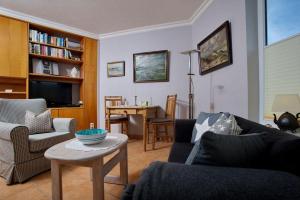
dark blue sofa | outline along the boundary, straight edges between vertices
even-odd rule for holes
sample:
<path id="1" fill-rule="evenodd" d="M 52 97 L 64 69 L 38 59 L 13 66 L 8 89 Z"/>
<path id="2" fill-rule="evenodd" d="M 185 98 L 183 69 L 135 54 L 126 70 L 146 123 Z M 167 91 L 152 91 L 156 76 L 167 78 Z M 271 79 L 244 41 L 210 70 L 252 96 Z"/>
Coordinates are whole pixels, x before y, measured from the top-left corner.
<path id="1" fill-rule="evenodd" d="M 122 197 L 123 200 L 135 200 L 139 199 L 144 200 L 152 200 L 156 199 L 167 200 L 189 200 L 253 200 L 300 200 L 300 165 L 298 160 L 300 160 L 300 138 L 280 131 L 276 129 L 269 128 L 251 121 L 236 116 L 237 123 L 243 130 L 242 134 L 258 133 L 263 132 L 275 133 L 272 137 L 273 142 L 270 148 L 275 153 L 270 155 L 271 159 L 268 167 L 264 169 L 243 168 L 203 165 L 185 165 L 184 163 L 194 145 L 190 143 L 195 120 L 177 120 L 175 124 L 175 140 L 170 153 L 168 162 L 154 162 L 143 172 L 139 180 L 134 184 L 129 185 L 125 190 Z"/>

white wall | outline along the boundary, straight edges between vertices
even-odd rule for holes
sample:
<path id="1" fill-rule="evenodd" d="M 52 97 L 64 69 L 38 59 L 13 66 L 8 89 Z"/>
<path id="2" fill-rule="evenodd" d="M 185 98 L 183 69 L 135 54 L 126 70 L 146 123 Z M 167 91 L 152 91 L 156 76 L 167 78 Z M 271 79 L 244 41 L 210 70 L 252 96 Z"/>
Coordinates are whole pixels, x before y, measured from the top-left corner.
<path id="1" fill-rule="evenodd" d="M 191 49 L 191 26 L 184 26 L 182 27 L 172 28 L 140 33 L 109 38 L 100 40 L 100 68 L 98 76 L 100 81 L 99 86 L 99 121 L 100 127 L 104 127 L 104 107 L 103 102 L 104 96 L 117 95 L 121 95 L 127 99 L 130 104 L 134 104 L 134 96 L 138 95 L 138 101 L 143 100 L 148 100 L 152 97 L 153 104 L 160 105 L 163 109 L 165 106 L 167 94 L 177 94 L 179 104 L 186 104 L 186 102 L 181 103 L 179 102 L 187 100 L 187 68 L 188 58 L 185 56 L 180 54 L 181 51 Z M 158 50 L 170 50 L 170 82 L 150 83 L 133 83 L 133 54 L 141 52 L 155 51 Z M 108 78 L 106 66 L 107 62 L 117 61 L 121 61 L 125 61 L 126 76 L 120 77 Z M 132 121 L 130 129 L 131 134 L 139 134 L 141 126 L 136 125 L 141 122 L 140 119 L 135 117 Z M 186 108 L 179 105 L 177 109 L 177 118 L 186 118 Z"/>
<path id="2" fill-rule="evenodd" d="M 105 95 L 122 95 L 132 103 L 135 95 L 141 100 L 149 97 L 153 97 L 153 104 L 158 104 L 164 109 L 167 94 L 178 93 L 179 105 L 177 114 L 177 118 L 187 117 L 187 110 L 186 106 L 188 98 L 188 80 L 187 75 L 188 58 L 180 54 L 181 51 L 197 48 L 197 44 L 228 19 L 231 23 L 232 41 L 233 64 L 203 76 L 199 76 L 199 67 L 196 56 L 193 57 L 193 71 L 196 75 L 193 78 L 194 82 L 195 104 L 195 113 L 194 117 L 196 117 L 200 111 L 215 111 L 213 112 L 227 111 L 246 118 L 249 116 L 248 95 L 248 61 L 249 53 L 247 47 L 246 20 L 246 7 L 245 0 L 214 0 L 210 6 L 198 17 L 192 25 L 179 27 L 113 37 L 100 40 L 100 65 L 99 76 L 100 80 L 99 91 L 99 102 L 100 126 L 104 126 L 104 120 L 103 99 Z M 171 55 L 170 60 L 170 82 L 166 83 L 133 83 L 133 69 L 132 65 L 133 53 L 161 50 L 170 50 Z M 107 78 L 106 64 L 110 61 L 126 60 L 126 76 L 119 78 Z M 134 134 L 140 132 L 139 120 L 134 120 L 130 131 Z M 212 110 L 210 104 L 211 100 L 214 104 L 214 109 Z M 225 87 L 221 90 L 216 87 L 220 85 Z"/>
<path id="3" fill-rule="evenodd" d="M 207 10 L 196 20 L 192 26 L 192 44 L 193 48 L 196 48 L 198 43 L 223 23 L 227 20 L 229 20 L 231 24 L 232 40 L 232 44 L 233 64 L 220 69 L 211 73 L 202 76 L 198 75 L 194 77 L 195 93 L 195 99 L 196 113 L 203 111 L 215 111 L 213 112 L 227 111 L 244 117 L 248 117 L 248 94 L 247 71 L 247 60 L 246 37 L 245 12 L 245 1 L 239 0 L 226 0 L 226 2 L 222 0 L 214 0 Z M 210 110 L 210 102 L 214 102 L 214 110 Z M 216 87 L 219 85 L 225 86 L 221 90 Z M 194 66 L 197 66 L 197 62 L 194 58 Z M 199 70 L 196 70 L 197 74 L 199 74 Z M 212 95 L 215 99 L 211 100 Z"/>

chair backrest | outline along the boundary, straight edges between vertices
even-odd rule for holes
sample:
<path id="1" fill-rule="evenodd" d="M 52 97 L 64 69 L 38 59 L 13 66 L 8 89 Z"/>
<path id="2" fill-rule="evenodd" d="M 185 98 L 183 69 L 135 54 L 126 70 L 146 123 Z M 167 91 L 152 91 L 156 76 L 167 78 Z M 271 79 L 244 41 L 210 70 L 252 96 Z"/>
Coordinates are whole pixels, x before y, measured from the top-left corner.
<path id="1" fill-rule="evenodd" d="M 167 98 L 166 106 L 165 115 L 166 117 L 171 119 L 175 119 L 176 106 L 177 96 L 178 95 L 168 95 Z"/>
<path id="2" fill-rule="evenodd" d="M 105 95 L 104 100 L 105 116 L 107 116 L 107 106 L 116 106 L 121 105 L 122 101 L 122 96 L 106 96 Z"/>
<path id="3" fill-rule="evenodd" d="M 36 114 L 39 114 L 45 111 L 46 111 L 47 107 L 46 102 L 44 99 L 0 99 L 0 121 L 9 123 L 20 124 L 24 124 L 25 122 L 25 114 L 27 110 L 28 110 Z"/>

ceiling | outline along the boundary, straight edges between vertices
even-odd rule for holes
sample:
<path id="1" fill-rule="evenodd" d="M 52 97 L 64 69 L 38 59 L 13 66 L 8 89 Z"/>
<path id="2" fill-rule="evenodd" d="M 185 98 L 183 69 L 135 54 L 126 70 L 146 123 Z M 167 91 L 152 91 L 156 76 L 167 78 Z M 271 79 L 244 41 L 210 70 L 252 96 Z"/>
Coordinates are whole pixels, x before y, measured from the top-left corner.
<path id="1" fill-rule="evenodd" d="M 59 23 L 78 28 L 96 34 L 103 34 L 126 30 L 136 28 L 180 21 L 189 20 L 205 0 L 12 0 L 0 0 L 0 6 L 9 9 L 30 15 Z"/>

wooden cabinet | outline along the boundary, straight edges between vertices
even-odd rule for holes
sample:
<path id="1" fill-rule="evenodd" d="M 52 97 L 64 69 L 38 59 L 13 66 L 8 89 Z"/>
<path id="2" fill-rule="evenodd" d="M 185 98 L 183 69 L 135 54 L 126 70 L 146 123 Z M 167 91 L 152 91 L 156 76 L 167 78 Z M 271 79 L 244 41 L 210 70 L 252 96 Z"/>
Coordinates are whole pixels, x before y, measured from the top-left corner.
<path id="1" fill-rule="evenodd" d="M 62 108 L 57 110 L 59 110 L 59 118 L 75 118 L 76 120 L 76 124 L 77 130 L 87 129 L 89 128 L 89 124 L 86 123 L 85 113 L 85 109 L 83 108 Z"/>
<path id="2" fill-rule="evenodd" d="M 83 102 L 82 107 L 51 108 L 51 114 L 53 118 L 75 118 L 77 121 L 77 130 L 89 128 L 91 122 L 97 128 L 97 70 L 98 40 L 93 39 L 63 31 L 18 20 L 3 16 L 0 16 L 0 98 L 30 98 L 30 81 L 49 81 L 59 83 L 72 83 L 72 94 L 77 98 L 71 103 Z M 39 59 L 45 61 L 51 61 L 56 63 L 59 70 L 59 74 L 54 74 L 49 70 L 48 74 L 38 74 L 32 64 L 32 59 Z M 75 67 L 80 71 L 80 77 L 71 77 L 69 72 Z M 52 55 L 51 51 L 56 52 Z"/>
<path id="3" fill-rule="evenodd" d="M 57 109 L 51 109 L 51 117 L 54 118 L 58 118 L 59 116 L 59 110 Z"/>
<path id="4" fill-rule="evenodd" d="M 28 23 L 10 18 L 5 17 L 0 15 L 0 76 L 4 76 L 21 77 L 25 78 L 27 76 L 28 66 Z"/>
<path id="5" fill-rule="evenodd" d="M 76 120 L 76 129 L 78 130 L 87 129 L 89 128 L 89 124 L 87 124 L 85 114 L 85 109 L 83 108 L 52 108 L 51 111 L 51 116 L 54 118 L 75 118 Z"/>
<path id="6" fill-rule="evenodd" d="M 84 43 L 85 52 L 84 57 L 84 80 L 84 88 L 83 97 L 84 105 L 86 112 L 86 120 L 87 124 L 94 123 L 95 127 L 97 127 L 97 63 L 98 41 L 93 39 L 87 38 L 85 38 Z"/>

